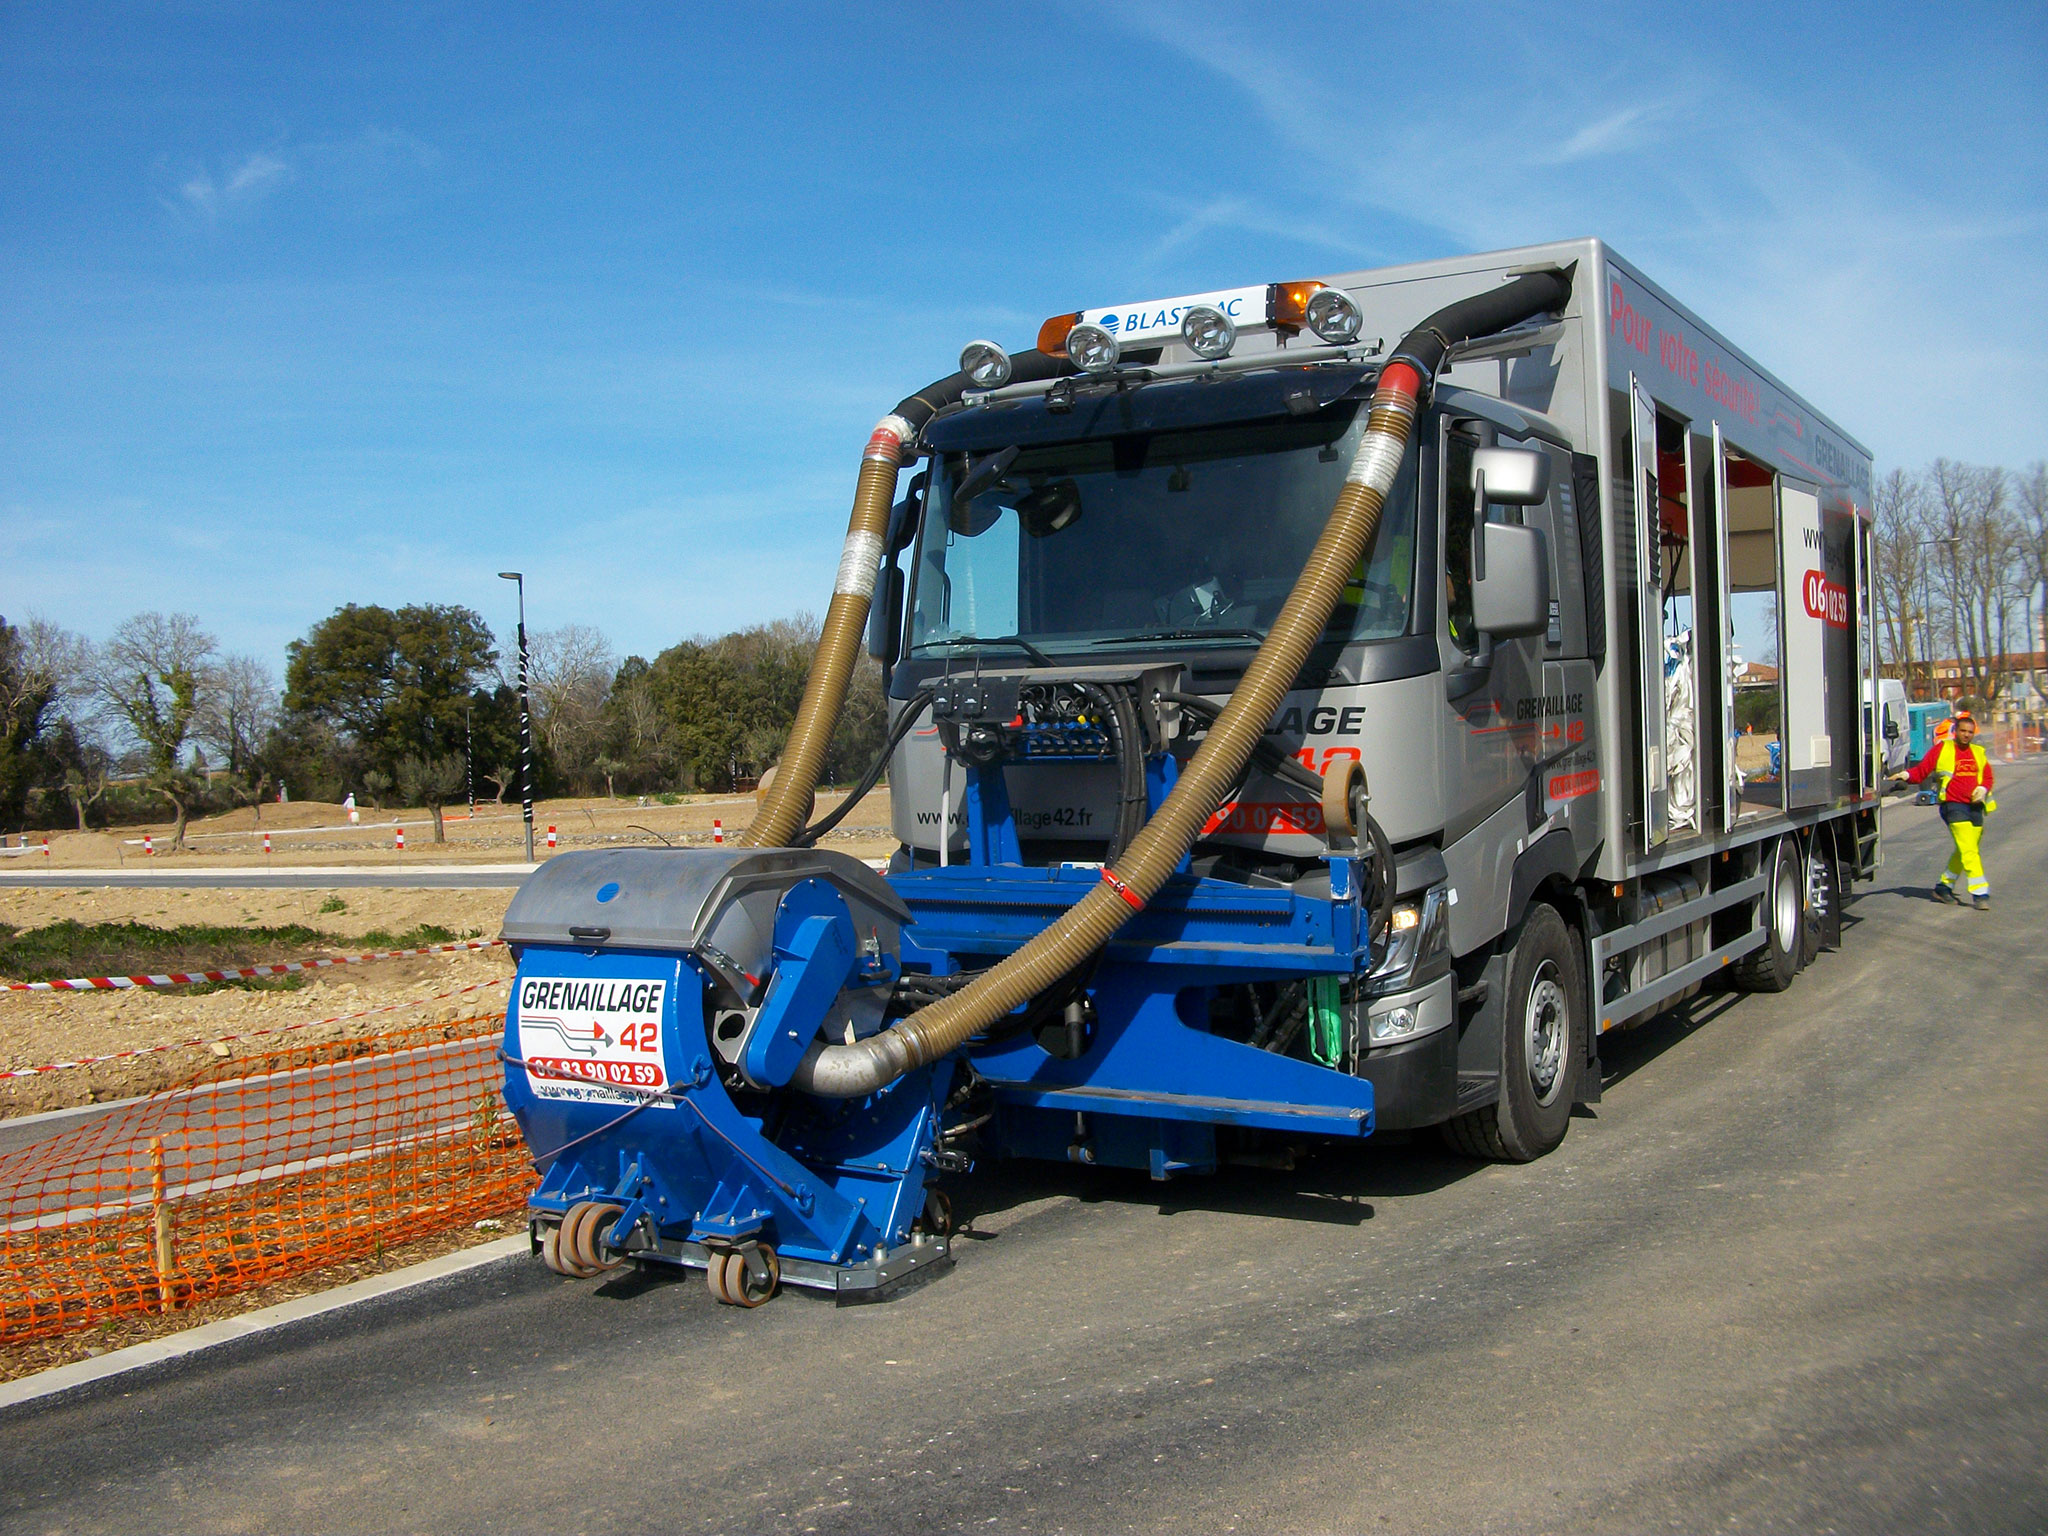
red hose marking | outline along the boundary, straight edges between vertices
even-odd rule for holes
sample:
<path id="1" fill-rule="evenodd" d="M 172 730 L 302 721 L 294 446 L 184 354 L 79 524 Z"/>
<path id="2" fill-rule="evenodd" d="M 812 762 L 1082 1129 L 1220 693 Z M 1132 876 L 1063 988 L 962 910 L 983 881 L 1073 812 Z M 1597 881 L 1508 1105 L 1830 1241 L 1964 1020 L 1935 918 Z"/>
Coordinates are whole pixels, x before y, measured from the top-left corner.
<path id="1" fill-rule="evenodd" d="M 1380 388 L 1391 388 L 1413 397 L 1419 396 L 1422 382 L 1419 372 L 1412 366 L 1404 362 L 1389 363 L 1380 376 L 1378 383 Z"/>
<path id="2" fill-rule="evenodd" d="M 1101 880 L 1106 883 L 1135 911 L 1142 911 L 1146 902 L 1108 867 L 1104 866 L 1101 871 Z"/>

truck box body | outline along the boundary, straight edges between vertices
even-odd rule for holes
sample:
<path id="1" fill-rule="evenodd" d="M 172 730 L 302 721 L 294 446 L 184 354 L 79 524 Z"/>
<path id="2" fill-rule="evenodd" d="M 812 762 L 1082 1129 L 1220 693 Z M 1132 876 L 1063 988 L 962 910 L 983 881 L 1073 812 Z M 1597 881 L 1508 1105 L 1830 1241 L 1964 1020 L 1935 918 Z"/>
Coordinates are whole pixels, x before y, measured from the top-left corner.
<path id="1" fill-rule="evenodd" d="M 1364 763 L 1376 816 L 1401 855 L 1405 887 L 1441 868 L 1453 955 L 1476 963 L 1518 923 L 1531 891 L 1546 881 L 1620 890 L 1631 913 L 1643 879 L 1703 880 L 1704 860 L 1824 821 L 1841 822 L 1844 867 L 1873 868 L 1878 750 L 1859 703 L 1875 673 L 1869 589 L 1869 452 L 1600 241 L 1583 240 L 1334 276 L 1387 347 L 1430 312 L 1536 268 L 1571 268 L 1572 300 L 1560 316 L 1454 351 L 1418 424 L 1373 557 L 1408 610 L 1398 622 L 1332 634 L 1267 735 L 1318 773 L 1345 755 Z M 929 641 L 947 633 L 1035 637 L 1043 652 L 1087 625 L 1056 618 L 1078 590 L 1129 584 L 1122 612 L 1173 611 L 1147 584 L 1152 566 L 1177 560 L 1172 524 L 1135 521 L 1119 544 L 1107 518 L 1038 540 L 1018 535 L 997 564 L 943 568 L 928 511 L 921 558 L 913 557 L 894 700 L 955 670 L 1025 664 Z M 1473 556 L 1464 466 L 1477 447 L 1530 447 L 1552 460 L 1548 498 L 1538 506 L 1489 508 L 1485 519 L 1540 528 L 1550 557 L 1548 634 L 1489 644 L 1462 610 Z M 1099 860 L 1116 793 L 1105 765 L 1005 770 L 1026 863 Z M 1203 847 L 1304 866 L 1324 852 L 1320 807 L 1269 775 L 1256 773 L 1211 822 Z M 940 860 L 939 823 L 950 817 L 946 858 L 964 858 L 969 830 L 959 782 L 949 787 L 935 730 L 906 738 L 891 766 L 895 827 L 907 864 Z M 1022 432 L 1036 443 L 1084 428 L 1036 416 L 998 393 L 943 414 L 930 427 L 932 496 Z M 1268 623 L 1293 559 L 1273 554 L 1261 507 L 1250 505 L 1213 541 L 1214 589 Z M 1257 643 L 1183 646 L 1186 690 L 1222 701 Z M 1175 649 L 1074 639 L 1083 660 L 1149 664 Z M 993 568 L 1001 599 L 961 623 L 962 586 L 986 593 Z M 1760 658 L 1737 687 L 1737 612 Z M 1661 964 L 1631 952 L 1598 959 L 1637 978 Z M 1285 363 L 1284 339 L 1247 333 L 1236 356 L 1264 349 Z M 1333 479 L 1363 419 L 1322 451 Z M 1055 550 L 1095 538 L 1087 564 L 1058 567 Z M 1624 911 L 1587 912 L 1588 930 L 1628 927 Z M 1706 913 L 1685 930 L 1703 956 L 1710 950 Z M 1189 362 L 1193 354 L 1170 338 L 1158 363 Z M 946 539 L 956 553 L 983 536 Z"/>

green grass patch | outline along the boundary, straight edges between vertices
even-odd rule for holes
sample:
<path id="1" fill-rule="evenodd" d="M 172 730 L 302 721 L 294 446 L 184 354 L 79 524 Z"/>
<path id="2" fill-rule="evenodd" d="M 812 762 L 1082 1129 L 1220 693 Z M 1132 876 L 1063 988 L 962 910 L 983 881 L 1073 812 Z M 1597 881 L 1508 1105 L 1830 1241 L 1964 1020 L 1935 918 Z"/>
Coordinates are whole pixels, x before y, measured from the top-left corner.
<path id="1" fill-rule="evenodd" d="M 137 923 L 84 924 L 69 920 L 25 931 L 0 923 L 0 976 L 27 982 L 84 976 L 204 971 L 311 958 L 323 953 L 416 948 L 455 941 L 456 934 L 440 925 L 422 924 L 399 934 L 380 929 L 345 938 L 298 924 L 269 927 L 236 927 L 196 924 L 160 928 Z M 223 984 L 238 987 L 264 987 L 271 979 Z M 297 982 L 295 977 L 273 979 Z"/>

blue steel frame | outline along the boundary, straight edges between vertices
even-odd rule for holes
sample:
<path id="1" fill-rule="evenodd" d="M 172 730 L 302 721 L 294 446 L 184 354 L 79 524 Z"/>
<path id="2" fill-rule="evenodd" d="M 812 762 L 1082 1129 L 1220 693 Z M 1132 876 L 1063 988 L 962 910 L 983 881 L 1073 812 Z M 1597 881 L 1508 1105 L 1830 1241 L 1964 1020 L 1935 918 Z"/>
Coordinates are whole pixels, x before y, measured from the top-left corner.
<path id="1" fill-rule="evenodd" d="M 786 1256 L 829 1265 L 850 1265 L 904 1241 L 923 1208 L 929 1153 L 954 1069 L 951 1059 L 919 1069 L 866 1100 L 834 1101 L 781 1092 L 742 1105 L 728 1092 L 712 1067 L 703 1027 L 703 977 L 690 957 L 528 945 L 519 970 L 578 980 L 668 980 L 661 1027 L 672 1079 L 668 1093 L 625 1104 L 572 1102 L 536 1097 L 517 1062 L 507 1063 L 505 1095 L 530 1147 L 539 1151 L 541 1183 L 529 1200 L 530 1209 L 559 1216 L 581 1200 L 609 1201 L 623 1208 L 606 1237 L 615 1249 L 647 1247 L 635 1233 L 716 1246 L 766 1240 Z M 507 1055 L 519 1053 L 519 990 L 516 986 L 507 1021 Z"/>
<path id="2" fill-rule="evenodd" d="M 1359 860 L 1332 852 L 1329 897 L 1197 876 L 1184 866 L 1106 948 L 1088 983 L 1095 1024 L 1078 1058 L 1055 1058 L 1022 1032 L 985 1037 L 862 1100 L 834 1101 L 776 1089 L 734 1096 L 714 1071 L 703 1026 L 706 976 L 689 955 L 529 945 L 520 954 L 520 976 L 667 982 L 661 1027 L 671 1080 L 666 1092 L 620 1103 L 572 1102 L 535 1095 L 519 1062 L 519 988 L 507 1013 L 505 1096 L 538 1160 L 542 1181 L 528 1203 L 537 1214 L 560 1216 L 581 1200 L 603 1200 L 622 1208 L 605 1237 L 613 1248 L 653 1253 L 656 1239 L 717 1247 L 767 1241 L 785 1256 L 833 1266 L 856 1266 L 905 1241 L 923 1208 L 948 1095 L 961 1057 L 996 1091 L 988 1140 L 1000 1154 L 1140 1167 L 1158 1178 L 1214 1168 L 1219 1125 L 1359 1138 L 1373 1131 L 1372 1085 L 1344 1072 L 1210 1034 L 1208 1002 L 1225 985 L 1364 975 L 1371 963 Z M 752 1080 L 785 1083 L 828 1006 L 845 988 L 881 984 L 902 967 L 946 974 L 987 965 L 1016 950 L 1101 881 L 1096 866 L 1024 866 L 1000 768 L 989 765 L 968 774 L 969 859 L 965 864 L 893 874 L 889 881 L 915 915 L 895 959 L 862 952 L 842 900 L 816 880 L 785 892 L 776 924 L 775 959 L 745 1063 Z M 1170 757 L 1148 764 L 1148 793 L 1155 811 L 1174 779 Z"/>
<path id="3" fill-rule="evenodd" d="M 1346 1073 L 1209 1034 L 1208 1003 L 1219 987 L 1322 976 L 1360 977 L 1370 968 L 1362 866 L 1354 856 L 1330 855 L 1330 899 L 1194 875 L 1186 863 L 1108 945 L 1088 986 L 1096 1020 L 1086 1051 L 1076 1059 L 1055 1058 L 1025 1034 L 968 1044 L 965 1054 L 976 1072 L 996 1089 L 995 1147 L 1006 1155 L 1060 1158 L 1144 1168 L 1157 1177 L 1213 1168 L 1217 1125 L 1363 1138 L 1373 1130 L 1372 1085 Z M 889 881 L 917 918 L 904 932 L 903 964 L 943 972 L 986 965 L 1017 949 L 1101 881 L 1100 870 L 1086 865 L 1024 866 L 1001 767 L 991 764 L 970 769 L 966 789 L 968 862 L 892 875 Z M 1155 812 L 1175 777 L 1172 759 L 1162 754 L 1147 765 L 1148 797 Z"/>

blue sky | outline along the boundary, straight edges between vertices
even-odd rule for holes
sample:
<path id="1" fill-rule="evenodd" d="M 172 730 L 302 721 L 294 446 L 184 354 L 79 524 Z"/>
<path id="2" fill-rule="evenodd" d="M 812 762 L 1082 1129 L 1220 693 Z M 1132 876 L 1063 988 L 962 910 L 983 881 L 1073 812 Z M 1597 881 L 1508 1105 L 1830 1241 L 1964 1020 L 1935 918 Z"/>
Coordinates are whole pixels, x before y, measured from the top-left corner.
<path id="1" fill-rule="evenodd" d="M 0 609 L 101 635 L 139 608 L 191 610 L 229 647 L 280 664 L 283 645 L 342 602 L 465 602 L 509 630 L 507 568 L 526 569 L 531 623 L 599 625 L 624 654 L 823 604 L 867 426 L 980 334 L 1027 346 L 1042 316 L 1083 306 L 1599 233 L 1895 465 L 1943 455 L 2016 466 L 2047 453 L 2048 10 L 2039 5 L 1778 7 L 1477 5 L 694 7 L 8 5 L 0 9 Z"/>

